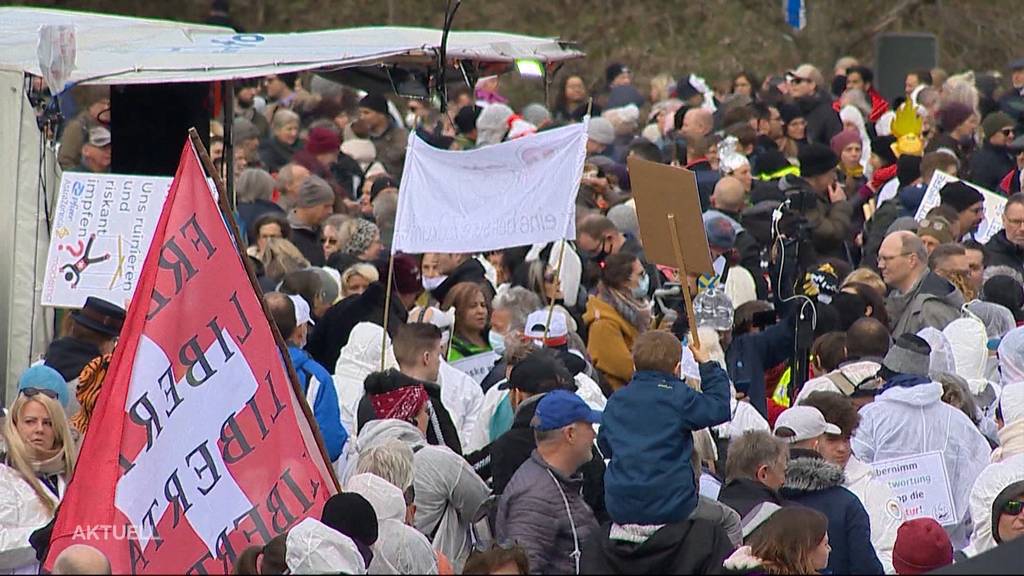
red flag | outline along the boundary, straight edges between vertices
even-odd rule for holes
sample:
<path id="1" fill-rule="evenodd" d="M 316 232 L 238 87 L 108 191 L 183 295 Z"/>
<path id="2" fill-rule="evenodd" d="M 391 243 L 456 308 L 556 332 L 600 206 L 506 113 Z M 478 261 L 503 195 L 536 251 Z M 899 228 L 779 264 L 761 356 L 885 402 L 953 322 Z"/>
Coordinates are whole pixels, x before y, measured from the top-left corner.
<path id="1" fill-rule="evenodd" d="M 316 516 L 335 489 L 333 479 L 288 375 L 286 364 L 191 143 L 187 141 L 154 238 L 75 471 L 55 522 L 47 566 L 68 546 L 79 543 L 97 547 L 109 557 L 114 573 L 227 573 L 245 546 L 264 543 L 306 517 Z"/>

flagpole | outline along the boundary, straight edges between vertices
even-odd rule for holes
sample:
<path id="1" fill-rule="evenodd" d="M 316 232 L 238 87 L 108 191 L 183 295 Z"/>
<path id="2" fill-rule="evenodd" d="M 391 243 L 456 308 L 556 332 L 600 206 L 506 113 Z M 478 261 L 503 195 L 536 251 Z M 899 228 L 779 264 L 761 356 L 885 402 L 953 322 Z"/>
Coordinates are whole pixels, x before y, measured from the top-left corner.
<path id="1" fill-rule="evenodd" d="M 277 327 L 263 298 L 263 294 L 252 266 L 243 250 L 241 236 L 238 226 L 228 202 L 225 186 L 210 157 L 196 129 L 193 127 L 189 129 L 189 137 L 195 151 L 207 174 L 214 182 L 218 192 L 218 205 L 231 234 L 233 234 L 236 251 L 242 262 L 252 287 L 255 291 L 266 319 L 270 327 L 276 343 L 285 364 L 295 397 L 304 414 L 316 441 L 329 475 L 334 484 L 335 490 L 340 492 L 341 488 L 328 455 L 324 446 L 324 442 L 311 408 L 305 400 L 285 342 Z"/>
<path id="2" fill-rule="evenodd" d="M 553 290 L 549 304 L 547 318 L 544 329 L 542 345 L 543 346 L 547 339 L 553 315 L 557 292 Z M 566 244 L 567 244 L 567 240 L 563 239 L 560 246 L 557 264 L 554 278 L 560 283 L 560 276 Z"/>
<path id="3" fill-rule="evenodd" d="M 381 350 L 380 369 L 383 373 L 385 369 L 385 359 L 388 334 L 387 332 L 391 301 L 394 263 L 394 253 L 389 251 L 389 260 L 386 285 L 385 303 L 383 317 L 383 331 L 381 341 Z"/>

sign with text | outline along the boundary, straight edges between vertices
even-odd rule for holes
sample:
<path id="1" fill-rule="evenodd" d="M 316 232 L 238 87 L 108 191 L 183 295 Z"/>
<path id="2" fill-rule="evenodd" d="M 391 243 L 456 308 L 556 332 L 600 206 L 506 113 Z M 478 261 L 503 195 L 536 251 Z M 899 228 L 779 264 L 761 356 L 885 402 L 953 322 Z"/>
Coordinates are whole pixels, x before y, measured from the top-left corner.
<path id="1" fill-rule="evenodd" d="M 52 232 L 44 277 L 41 304 L 47 306 L 81 308 L 88 296 L 95 296 L 124 307 L 133 295 L 160 213 L 173 179 L 166 177 L 64 172 L 53 216 Z"/>
<path id="2" fill-rule="evenodd" d="M 335 487 L 303 398 L 298 395 L 261 303 L 210 190 L 192 145 L 188 143 L 153 234 L 153 244 L 140 268 L 140 277 L 78 461 L 54 526 L 47 568 L 62 550 L 73 544 L 88 544 L 101 550 L 110 560 L 114 573 L 227 574 L 244 548 L 265 543 L 309 516 L 317 516 Z"/>
<path id="3" fill-rule="evenodd" d="M 965 183 L 980 192 L 984 198 L 984 217 L 977 230 L 974 234 L 974 239 L 980 243 L 985 244 L 1003 228 L 1002 216 L 1007 202 L 1007 198 L 999 194 L 989 191 L 970 182 Z M 914 218 L 919 222 L 924 219 L 928 212 L 941 203 L 940 193 L 942 187 L 951 182 L 959 181 L 959 178 L 940 171 L 936 170 L 931 179 Z"/>
<path id="4" fill-rule="evenodd" d="M 918 455 L 887 460 L 871 463 L 875 478 L 888 484 L 902 507 L 904 521 L 922 517 L 931 517 L 944 526 L 956 525 L 958 517 L 955 510 L 944 460 L 941 452 L 935 451 Z"/>
<path id="5" fill-rule="evenodd" d="M 492 351 L 488 351 L 451 362 L 452 366 L 468 375 L 478 384 L 482 383 L 490 371 L 501 358 L 498 354 Z"/>

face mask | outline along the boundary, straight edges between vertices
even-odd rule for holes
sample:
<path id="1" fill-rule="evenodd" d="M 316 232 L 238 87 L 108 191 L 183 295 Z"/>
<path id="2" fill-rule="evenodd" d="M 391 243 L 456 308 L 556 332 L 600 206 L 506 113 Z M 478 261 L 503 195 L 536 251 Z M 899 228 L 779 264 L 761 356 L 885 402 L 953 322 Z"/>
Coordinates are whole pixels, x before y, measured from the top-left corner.
<path id="1" fill-rule="evenodd" d="M 610 254 L 610 252 L 606 251 L 604 247 L 605 242 L 602 241 L 599 248 L 596 252 L 589 252 L 587 255 L 589 259 L 597 264 L 602 264 L 607 258 Z"/>
<path id="2" fill-rule="evenodd" d="M 637 287 L 633 289 L 632 293 L 635 298 L 640 299 L 645 298 L 648 292 L 650 285 L 650 280 L 648 275 L 644 273 L 641 278 Z"/>
<path id="3" fill-rule="evenodd" d="M 415 112 L 409 112 L 405 117 L 405 123 L 407 128 L 412 129 L 416 129 L 417 120 L 417 116 Z"/>
<path id="4" fill-rule="evenodd" d="M 447 275 L 440 275 L 432 278 L 424 277 L 422 279 L 422 284 L 425 290 L 432 291 L 439 287 L 447 279 Z"/>
<path id="5" fill-rule="evenodd" d="M 488 336 L 488 342 L 493 352 L 502 355 L 505 350 L 505 339 L 503 335 L 493 330 L 490 330 Z"/>

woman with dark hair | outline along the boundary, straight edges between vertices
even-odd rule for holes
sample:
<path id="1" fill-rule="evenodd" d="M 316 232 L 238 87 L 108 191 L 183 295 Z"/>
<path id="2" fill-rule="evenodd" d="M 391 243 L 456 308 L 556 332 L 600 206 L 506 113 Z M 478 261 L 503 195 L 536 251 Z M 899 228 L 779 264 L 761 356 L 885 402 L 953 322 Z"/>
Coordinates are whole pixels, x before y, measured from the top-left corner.
<path id="1" fill-rule="evenodd" d="M 564 123 L 580 122 L 587 113 L 589 94 L 585 83 L 582 77 L 578 75 L 568 75 L 563 78 L 555 99 L 555 104 L 552 110 L 552 117 L 555 122 Z M 600 115 L 601 111 L 596 105 L 591 111 L 592 116 Z"/>
<path id="2" fill-rule="evenodd" d="M 865 316 L 875 318 L 885 326 L 889 326 L 889 318 L 885 303 L 883 294 L 879 294 L 877 290 L 867 284 L 859 282 L 848 282 L 840 288 L 843 293 L 855 294 L 861 297 L 866 303 Z"/>
<path id="3" fill-rule="evenodd" d="M 646 297 L 649 280 L 643 267 L 635 255 L 620 252 L 607 257 L 596 294 L 589 298 L 583 320 L 589 327 L 588 351 L 601 375 L 612 390 L 617 390 L 629 381 L 633 373 L 632 347 L 636 338 L 651 326 L 650 305 Z"/>
<path id="4" fill-rule="evenodd" d="M 492 351 L 488 341 L 488 328 L 490 313 L 490 305 L 480 285 L 473 282 L 461 282 L 452 287 L 447 294 L 442 305 L 442 310 L 447 311 L 453 307 L 455 308 L 455 324 L 447 360 L 451 362 L 479 354 Z"/>
<path id="5" fill-rule="evenodd" d="M 479 575 L 508 574 L 525 575 L 530 574 L 528 557 L 525 551 L 520 546 L 512 545 L 508 547 L 497 545 L 488 550 L 473 552 L 465 564 L 462 574 L 467 575 Z"/>
<path id="6" fill-rule="evenodd" d="M 801 147 L 806 145 L 807 141 L 806 135 L 807 125 L 805 114 L 797 104 L 789 103 L 781 103 L 778 107 L 783 123 L 783 137 L 776 142 L 780 150 L 791 162 L 797 158 Z"/>
<path id="7" fill-rule="evenodd" d="M 789 506 L 774 511 L 747 539 L 747 545 L 741 547 L 725 561 L 724 566 L 727 571 L 738 573 L 751 573 L 777 575 L 798 574 L 816 574 L 826 568 L 831 550 L 827 533 L 828 523 L 824 515 L 812 509 L 800 506 Z"/>
<path id="8" fill-rule="evenodd" d="M 306 302 L 310 309 L 314 320 L 320 320 L 333 303 L 327 301 L 325 290 L 320 276 L 312 267 L 287 273 L 282 279 L 279 290 L 285 294 L 301 296 Z"/>
<path id="9" fill-rule="evenodd" d="M 757 101 L 757 92 L 761 85 L 761 80 L 754 74 L 748 71 L 744 70 L 734 76 L 731 83 L 731 93 L 744 95 L 750 97 L 752 101 Z"/>
<path id="10" fill-rule="evenodd" d="M 288 240 L 291 233 L 291 228 L 284 213 L 267 213 L 255 219 L 252 223 L 248 233 L 249 247 L 248 251 L 250 256 L 259 258 L 266 248 L 269 239 L 281 239 Z"/>

